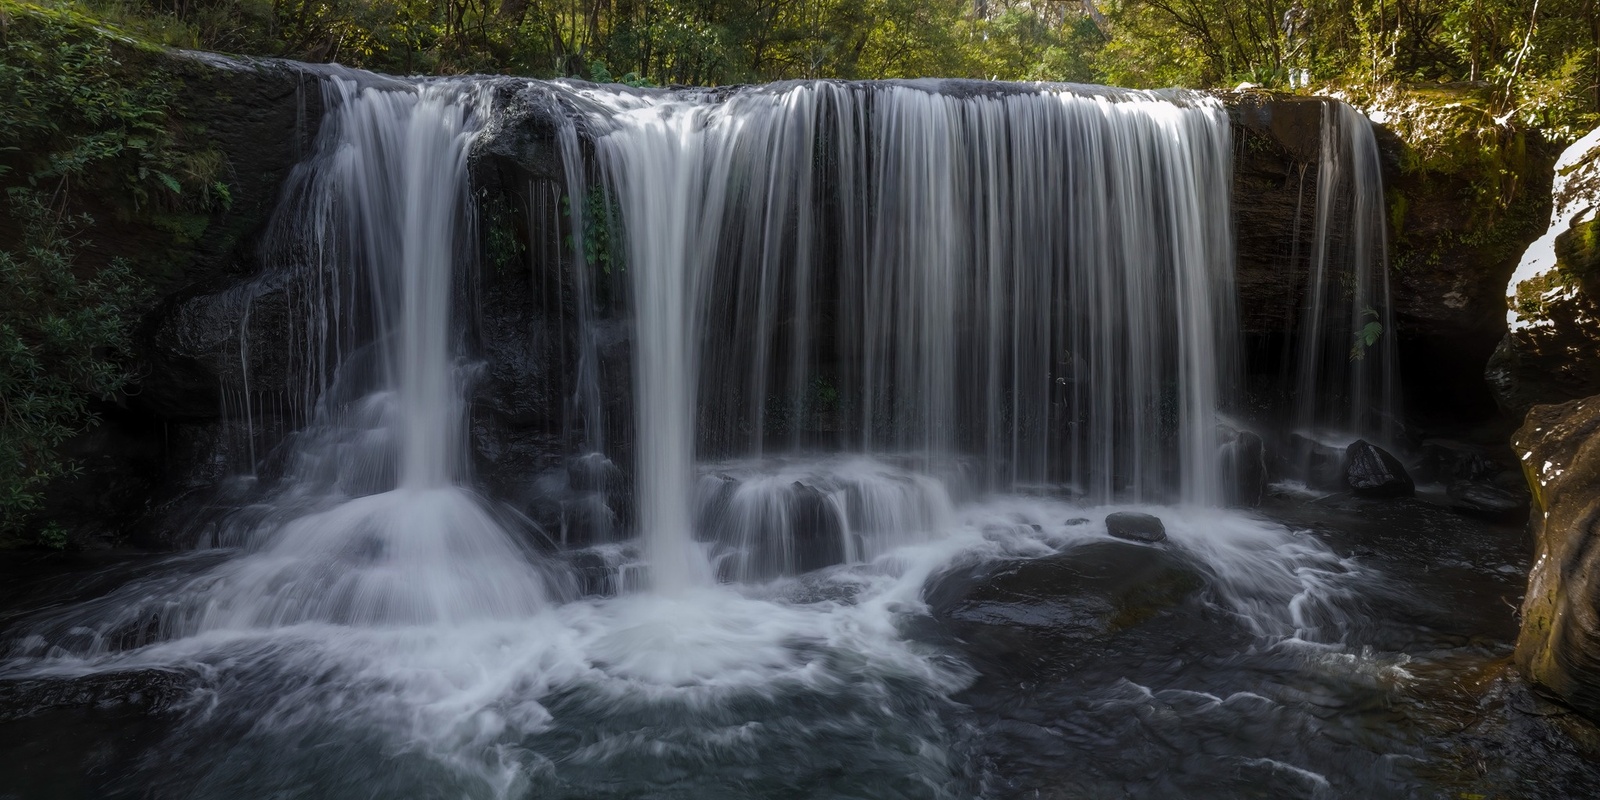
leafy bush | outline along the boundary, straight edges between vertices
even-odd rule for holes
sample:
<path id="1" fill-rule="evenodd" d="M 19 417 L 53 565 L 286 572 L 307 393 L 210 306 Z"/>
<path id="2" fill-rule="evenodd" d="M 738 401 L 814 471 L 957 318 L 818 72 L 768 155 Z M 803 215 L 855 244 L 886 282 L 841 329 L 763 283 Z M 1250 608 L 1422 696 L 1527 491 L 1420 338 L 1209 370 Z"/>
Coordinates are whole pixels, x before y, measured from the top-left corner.
<path id="1" fill-rule="evenodd" d="M 115 33 L 70 16 L 6 2 L 0 48 L 0 179 L 7 184 L 0 202 L 0 284 L 7 288 L 0 296 L 0 419 L 0 536 L 13 537 L 25 530 L 42 504 L 45 485 L 78 469 L 62 452 L 62 445 L 98 422 L 90 404 L 113 397 L 131 380 L 124 363 L 145 284 L 122 258 L 96 268 L 82 262 L 78 236 L 95 221 L 77 209 L 84 198 L 134 214 L 200 203 L 227 203 L 227 187 L 215 178 L 215 158 L 174 148 L 169 128 L 174 81 L 154 70 L 130 68 L 118 54 L 139 52 Z M 65 541 L 58 527 L 45 524 L 36 533 L 36 543 L 60 547 Z"/>

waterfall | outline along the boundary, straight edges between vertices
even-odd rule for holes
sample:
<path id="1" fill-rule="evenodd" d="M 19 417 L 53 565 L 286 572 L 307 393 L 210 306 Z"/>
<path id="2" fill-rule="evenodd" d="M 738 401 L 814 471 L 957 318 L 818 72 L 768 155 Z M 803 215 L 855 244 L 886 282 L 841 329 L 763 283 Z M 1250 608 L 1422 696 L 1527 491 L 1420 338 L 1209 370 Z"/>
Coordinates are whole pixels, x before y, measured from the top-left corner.
<path id="1" fill-rule="evenodd" d="M 269 499 L 228 519 L 218 543 L 244 548 L 248 553 L 195 583 L 165 624 L 179 631 L 273 627 L 309 621 L 388 625 L 526 615 L 544 604 L 544 582 L 528 556 L 483 503 L 463 485 L 467 482 L 456 287 L 475 244 L 466 158 L 487 107 L 485 92 L 468 84 L 366 85 L 342 76 L 327 79 L 330 109 L 316 156 L 300 171 L 274 224 L 272 263 L 284 264 L 299 295 L 302 374 L 310 424 L 287 444 L 285 475 Z"/>
<path id="2" fill-rule="evenodd" d="M 596 150 L 619 209 L 637 327 L 635 355 L 641 525 L 658 582 L 678 583 L 705 566 L 655 562 L 694 552 L 691 497 L 697 460 L 818 446 L 913 457 L 922 472 L 962 456 L 979 459 L 991 489 L 1060 483 L 1096 501 L 1176 498 L 1203 504 L 1219 498 L 1213 418 L 1234 365 L 1229 123 L 1220 104 L 1199 94 L 920 81 L 908 84 L 804 84 L 744 90 L 724 99 L 701 94 L 619 95 L 609 105 Z"/>
<path id="3" fill-rule="evenodd" d="M 1395 370 L 1395 338 L 1388 275 L 1385 199 L 1379 153 L 1371 122 L 1357 110 L 1339 101 L 1325 101 L 1316 186 L 1315 227 L 1304 299 L 1300 311 L 1293 385 L 1295 392 L 1294 425 L 1303 435 L 1340 441 L 1363 437 L 1387 447 L 1395 445 L 1398 414 L 1398 380 Z"/>
<path id="4" fill-rule="evenodd" d="M 713 91 L 644 91 L 512 78 L 396 81 L 332 68 L 323 85 L 328 108 L 313 154 L 292 176 L 265 244 L 263 279 L 284 290 L 256 319 L 289 319 L 293 433 L 264 458 L 250 500 L 226 508 L 202 551 L 95 575 L 78 594 L 53 593 L 0 644 L 0 689 L 39 710 L 6 723 L 52 752 L 66 721 L 88 719 L 84 793 L 213 798 L 277 793 L 324 797 L 771 796 L 972 797 L 1015 789 L 979 744 L 1090 741 L 1092 749 L 1026 752 L 1034 764 L 1141 749 L 1112 735 L 1154 701 L 1232 785 L 1262 785 L 1258 736 L 1215 759 L 1216 729 L 1299 733 L 1320 742 L 1330 677 L 1353 669 L 1351 704 L 1372 696 L 1371 659 L 1341 648 L 1361 567 L 1296 529 L 1223 509 L 1217 418 L 1233 394 L 1236 355 L 1229 116 L 1216 99 L 1197 93 L 969 82 L 803 83 Z M 535 553 L 537 503 L 610 499 L 623 454 L 635 457 L 637 539 Z M 471 334 L 547 337 L 558 318 L 558 368 L 529 360 L 514 389 L 492 388 L 505 361 Z M 1162 543 L 1113 541 L 1112 505 L 1166 503 Z M 534 441 L 478 496 L 472 467 L 499 426 Z M 543 391 L 564 400 L 469 431 L 469 387 L 490 417 L 497 392 Z M 1286 664 L 1313 677 L 1309 705 L 1291 682 L 1275 698 L 1159 688 L 1254 685 Z M 1043 737 L 1011 723 L 1013 689 L 1084 725 Z M 489 215 L 530 229 L 524 252 L 499 256 L 476 222 L 479 197 Z M 631 347 L 633 431 L 613 413 L 620 343 Z M 505 292 L 507 314 L 473 318 L 476 280 Z M 1109 771 L 1073 790 L 1142 785 Z M 589 236 L 606 235 L 604 266 L 589 258 Z M 1116 767 L 1152 775 L 1144 757 Z"/>

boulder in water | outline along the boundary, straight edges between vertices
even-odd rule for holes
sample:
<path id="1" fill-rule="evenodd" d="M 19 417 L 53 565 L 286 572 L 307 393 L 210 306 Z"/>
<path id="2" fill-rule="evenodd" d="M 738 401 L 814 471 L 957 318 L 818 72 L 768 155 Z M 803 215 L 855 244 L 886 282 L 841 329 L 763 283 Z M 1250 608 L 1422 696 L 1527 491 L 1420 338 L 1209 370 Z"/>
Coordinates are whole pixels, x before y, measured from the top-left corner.
<path id="1" fill-rule="evenodd" d="M 1413 496 L 1415 489 L 1414 482 L 1398 459 L 1387 451 L 1364 440 L 1358 440 L 1347 447 L 1344 462 L 1344 472 L 1349 487 L 1357 496 L 1385 498 Z"/>
<path id="2" fill-rule="evenodd" d="M 1177 551 L 1147 548 L 1123 542 L 1096 541 L 1039 559 L 981 564 L 951 570 L 931 580 L 923 596 L 935 618 L 945 624 L 969 653 L 978 658 L 1000 660 L 1008 671 L 1027 671 L 1047 664 L 1051 670 L 1091 655 L 1081 645 L 1126 631 L 1170 611 L 1205 582 L 1193 566 Z"/>
<path id="3" fill-rule="evenodd" d="M 1114 537 L 1131 541 L 1146 543 L 1155 543 L 1163 541 L 1167 538 L 1163 522 L 1156 516 L 1138 512 L 1113 512 L 1106 517 L 1106 525 L 1109 534 Z"/>
<path id="4" fill-rule="evenodd" d="M 1558 405 L 1535 406 L 1512 439 L 1533 496 L 1532 525 L 1536 543 L 1534 564 L 1521 610 L 1522 623 L 1516 649 L 1516 663 L 1526 677 L 1554 693 L 1590 719 L 1600 721 L 1600 545 L 1600 442 L 1600 395 Z"/>

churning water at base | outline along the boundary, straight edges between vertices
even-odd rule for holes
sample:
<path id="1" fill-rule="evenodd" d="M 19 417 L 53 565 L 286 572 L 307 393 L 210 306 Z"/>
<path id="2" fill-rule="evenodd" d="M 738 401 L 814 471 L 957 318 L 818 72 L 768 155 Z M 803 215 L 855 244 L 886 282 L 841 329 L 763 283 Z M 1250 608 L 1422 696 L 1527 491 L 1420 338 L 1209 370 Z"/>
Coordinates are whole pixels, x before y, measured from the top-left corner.
<path id="1" fill-rule="evenodd" d="M 305 427 L 287 443 L 283 479 L 218 525 L 214 552 L 169 559 L 96 599 L 42 610 L 13 626 L 0 683 L 37 701 L 46 727 L 62 693 L 132 685 L 152 714 L 111 718 L 83 797 L 670 797 L 965 798 L 1030 792 L 1033 753 L 1093 757 L 1066 796 L 1165 795 L 1217 775 L 1286 796 L 1325 797 L 1347 748 L 1321 745 L 1319 708 L 1360 688 L 1404 684 L 1403 656 L 1355 650 L 1353 616 L 1377 589 L 1368 571 L 1301 530 L 1201 505 L 1217 493 L 1211 420 L 1228 379 L 1227 120 L 1204 97 L 1022 87 L 807 85 L 751 90 L 722 105 L 585 89 L 613 107 L 595 145 L 624 230 L 634 312 L 641 542 L 612 543 L 606 558 L 648 570 L 651 591 L 579 598 L 575 570 L 522 544 L 530 525 L 469 489 L 457 296 L 474 248 L 466 159 L 488 108 L 487 92 L 467 81 L 372 87 L 330 77 L 330 122 L 280 215 L 272 261 L 287 271 L 301 298 Z M 1159 498 L 1170 485 L 1190 504 L 1160 509 L 1169 539 L 1153 546 L 1112 539 L 1102 501 Z M 833 425 L 848 455 L 802 456 L 797 430 Z M 1199 762 L 1161 773 L 1140 760 L 1162 735 Z M 1062 714 L 1052 721 L 1025 714 L 1033 700 Z M 1217 730 L 1242 732 L 1217 760 Z M 1039 687 L 1077 686 L 1066 706 Z M 1359 750 L 1363 758 L 1389 758 L 1385 739 Z M 1264 689 L 1246 665 L 1285 684 Z M 822 188 L 852 202 L 817 203 Z M 1309 744 L 1285 753 L 1283 734 Z"/>

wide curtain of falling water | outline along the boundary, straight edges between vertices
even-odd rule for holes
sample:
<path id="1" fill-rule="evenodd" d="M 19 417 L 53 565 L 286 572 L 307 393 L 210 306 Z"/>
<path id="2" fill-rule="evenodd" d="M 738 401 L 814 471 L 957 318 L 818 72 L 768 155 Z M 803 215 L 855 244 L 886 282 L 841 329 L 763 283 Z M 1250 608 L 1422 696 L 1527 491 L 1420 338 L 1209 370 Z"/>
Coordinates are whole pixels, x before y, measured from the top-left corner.
<path id="1" fill-rule="evenodd" d="M 1099 501 L 1172 498 L 1209 503 L 1219 496 L 1214 416 L 1233 364 L 1229 119 L 1218 102 L 1198 95 L 952 82 L 909 84 L 804 84 L 747 90 L 725 99 L 702 95 L 619 96 L 595 148 L 614 200 L 636 321 L 635 370 L 640 525 L 658 584 L 695 582 L 707 573 L 694 557 L 692 501 L 697 458 L 822 448 L 891 456 L 929 472 L 966 458 L 996 489 L 1049 482 Z"/>

